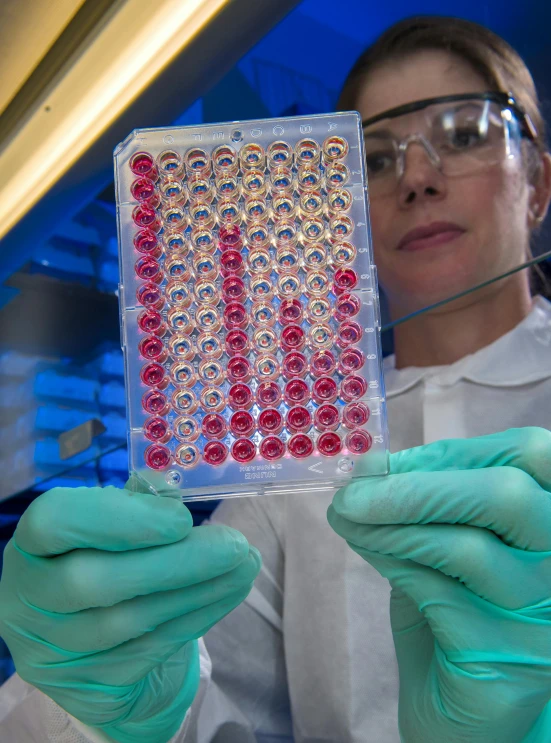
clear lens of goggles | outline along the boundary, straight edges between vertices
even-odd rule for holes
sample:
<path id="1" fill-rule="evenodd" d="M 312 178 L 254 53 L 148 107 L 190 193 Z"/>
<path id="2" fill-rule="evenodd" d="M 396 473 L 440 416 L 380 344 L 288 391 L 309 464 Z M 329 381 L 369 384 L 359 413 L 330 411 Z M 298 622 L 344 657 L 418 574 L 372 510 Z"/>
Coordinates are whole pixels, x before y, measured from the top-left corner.
<path id="1" fill-rule="evenodd" d="M 364 129 L 364 135 L 368 183 L 371 197 L 393 193 L 403 174 L 407 149 L 411 144 L 423 147 L 432 164 L 447 176 L 467 175 L 483 170 L 489 166 L 520 155 L 521 147 L 521 132 L 515 115 L 509 108 L 492 101 L 475 99 L 450 103 L 436 103 L 424 109 L 393 118 L 384 119 Z"/>

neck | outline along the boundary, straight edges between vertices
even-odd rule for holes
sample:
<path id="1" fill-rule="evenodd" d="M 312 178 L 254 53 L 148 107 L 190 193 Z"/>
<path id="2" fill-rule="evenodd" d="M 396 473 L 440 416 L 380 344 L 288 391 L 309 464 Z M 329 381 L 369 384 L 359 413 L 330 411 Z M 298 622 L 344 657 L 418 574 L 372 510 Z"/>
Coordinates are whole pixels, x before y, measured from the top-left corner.
<path id="1" fill-rule="evenodd" d="M 527 278 L 518 274 L 508 279 L 481 290 L 403 323 L 394 329 L 394 341 L 396 361 L 396 368 L 448 365 L 490 344 L 511 330 L 527 316 L 533 307 Z M 390 306 L 392 319 L 396 319 L 414 310 Z"/>

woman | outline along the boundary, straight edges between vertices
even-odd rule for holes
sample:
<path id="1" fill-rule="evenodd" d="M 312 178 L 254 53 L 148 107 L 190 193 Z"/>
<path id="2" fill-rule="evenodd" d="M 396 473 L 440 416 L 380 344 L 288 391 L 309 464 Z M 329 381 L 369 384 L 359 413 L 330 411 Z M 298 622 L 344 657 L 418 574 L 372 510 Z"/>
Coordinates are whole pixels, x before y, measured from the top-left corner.
<path id="1" fill-rule="evenodd" d="M 551 433 L 551 362 L 551 306 L 541 297 L 531 298 L 527 272 L 521 272 L 395 328 L 395 356 L 387 360 L 386 379 L 393 455 L 389 477 L 360 481 L 337 492 L 332 504 L 320 494 L 223 502 L 208 526 L 193 530 L 174 504 L 117 491 L 54 491 L 39 498 L 24 517 L 6 554 L 0 597 L 0 626 L 25 683 L 16 677 L 4 687 L 3 739 L 41 741 L 186 741 L 398 742 L 397 702 L 400 679 L 400 734 L 406 743 L 454 741 L 540 742 L 551 738 L 551 536 Z M 524 260 L 532 233 L 545 216 L 551 195 L 551 167 L 533 83 L 521 60 L 501 39 L 472 23 L 442 18 L 409 19 L 388 30 L 359 60 L 343 90 L 341 107 L 358 109 L 364 121 L 374 243 L 379 274 L 394 319 L 502 274 Z M 209 660 L 202 654 L 200 689 L 194 639 L 212 627 L 205 641 L 212 661 L 212 680 L 208 689 Z M 226 526 L 234 527 L 261 550 L 264 565 L 251 591 L 250 584 L 259 569 L 255 550 Z M 391 616 L 395 652 L 388 622 L 389 583 L 392 587 Z M 516 105 L 497 95 L 512 92 Z"/>

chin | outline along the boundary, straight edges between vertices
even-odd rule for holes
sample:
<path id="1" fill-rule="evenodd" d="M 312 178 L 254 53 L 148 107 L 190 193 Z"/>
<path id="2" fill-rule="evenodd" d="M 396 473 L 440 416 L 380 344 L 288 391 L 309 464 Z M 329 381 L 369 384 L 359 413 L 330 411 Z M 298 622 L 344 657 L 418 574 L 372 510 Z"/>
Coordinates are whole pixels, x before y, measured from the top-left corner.
<path id="1" fill-rule="evenodd" d="M 400 282 L 392 282 L 393 289 L 391 291 L 385 290 L 390 302 L 409 311 L 414 311 L 423 307 L 434 304 L 476 286 L 480 281 L 475 278 L 470 278 L 466 276 L 445 276 L 441 275 L 428 275 L 416 277 L 409 276 Z M 385 284 L 381 282 L 384 289 Z"/>
<path id="2" fill-rule="evenodd" d="M 473 256 L 473 261 L 458 261 L 456 256 L 454 260 L 420 261 L 413 265 L 405 266 L 393 266 L 393 270 L 385 271 L 383 266 L 378 266 L 378 272 L 382 286 L 391 302 L 415 309 L 438 302 L 475 286 L 484 280 L 480 275 L 480 268 Z"/>

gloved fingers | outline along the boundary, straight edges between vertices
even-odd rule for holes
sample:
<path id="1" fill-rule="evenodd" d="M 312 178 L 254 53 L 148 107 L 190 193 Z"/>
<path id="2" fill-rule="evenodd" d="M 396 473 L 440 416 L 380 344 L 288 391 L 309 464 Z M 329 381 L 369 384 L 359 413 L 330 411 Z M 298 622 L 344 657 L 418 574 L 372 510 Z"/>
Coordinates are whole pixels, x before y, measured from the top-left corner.
<path id="1" fill-rule="evenodd" d="M 430 626 L 425 616 L 419 610 L 414 601 L 400 589 L 392 587 L 390 598 L 390 620 L 401 679 L 415 679 L 420 681 L 426 679 L 429 675 L 434 653 L 434 637 Z M 378 559 L 384 560 L 384 556 L 380 555 Z"/>
<path id="2" fill-rule="evenodd" d="M 409 561 L 378 554 L 350 544 L 351 548 L 366 560 L 382 575 L 388 579 L 393 589 L 397 589 L 407 595 L 426 619 L 434 637 L 451 663 L 506 663 L 518 668 L 521 674 L 526 665 L 540 666 L 542 671 L 551 669 L 551 658 L 549 654 L 549 621 L 537 620 L 497 606 L 475 595 L 459 581 L 431 568 Z"/>
<path id="3" fill-rule="evenodd" d="M 255 580 L 261 565 L 260 553 L 252 546 L 248 555 L 235 569 L 206 581 L 183 588 L 144 595 L 104 608 L 95 608 L 68 614 L 39 611 L 28 612 L 22 630 L 27 638 L 31 634 L 37 639 L 37 643 L 45 643 L 59 649 L 60 653 L 91 654 L 110 649 L 150 632 L 163 623 L 231 597 L 235 592 L 247 587 Z M 20 628 L 14 627 L 15 633 Z"/>
<path id="4" fill-rule="evenodd" d="M 181 540 L 189 534 L 193 526 L 192 517 L 188 509 L 178 500 L 141 493 L 135 493 L 113 487 L 91 488 L 55 488 L 43 494 L 31 503 L 19 521 L 14 536 L 15 541 L 21 549 L 30 554 L 40 556 L 58 555 L 80 548 L 94 548 L 103 550 L 124 551 L 172 543 Z"/>
<path id="5" fill-rule="evenodd" d="M 408 634 L 417 628 L 421 630 L 428 627 L 428 622 L 422 613 L 411 598 L 397 587 L 391 587 L 390 602 L 390 613 L 391 627 L 394 634 Z M 385 555 L 378 555 L 377 559 L 381 561 L 385 559 Z M 395 558 L 390 558 L 391 561 Z"/>
<path id="6" fill-rule="evenodd" d="M 59 655 L 67 659 L 51 663 L 51 650 L 46 662 L 42 660 L 43 653 L 39 648 L 36 655 L 20 658 L 24 665 L 30 665 L 32 659 L 32 669 L 23 676 L 32 677 L 34 685 L 39 686 L 43 683 L 55 686 L 59 680 L 65 685 L 96 684 L 104 687 L 105 692 L 121 696 L 119 687 L 134 685 L 175 653 L 186 643 L 202 636 L 214 625 L 239 605 L 249 593 L 252 587 L 252 583 L 235 591 L 223 599 L 165 622 L 151 631 L 111 649 L 83 656 L 60 650 Z M 16 667 L 19 671 L 18 657 L 14 655 Z"/>
<path id="7" fill-rule="evenodd" d="M 224 599 L 190 613 L 174 619 L 161 625 L 152 632 L 130 641 L 119 647 L 109 651 L 109 662 L 112 667 L 120 670 L 121 677 L 117 684 L 135 683 L 159 663 L 167 660 L 186 642 L 197 639 L 205 635 L 209 630 L 243 602 L 251 591 L 253 583 L 242 587 Z M 126 658 L 137 658 L 139 662 L 134 670 L 126 665 Z"/>
<path id="8" fill-rule="evenodd" d="M 390 472 L 396 474 L 417 471 L 449 471 L 507 466 L 519 469 L 529 475 L 543 488 L 551 492 L 551 430 L 535 427 L 524 427 L 468 439 L 457 439 L 443 440 L 391 454 L 390 459 Z"/>
<path id="9" fill-rule="evenodd" d="M 152 741 L 163 737 L 163 722 L 170 722 L 171 717 L 179 718 L 192 703 L 199 683 L 199 656 L 196 642 L 188 642 L 140 683 L 126 687 L 112 687 L 92 681 L 69 685 L 56 683 L 56 679 L 51 678 L 49 683 L 41 683 L 40 688 L 61 707 L 87 725 L 104 729 L 113 741 L 119 740 L 120 731 L 118 727 L 123 725 L 127 731 L 127 740 Z M 150 735 L 146 737 L 147 726 L 151 726 Z M 94 703 L 89 702 L 93 693 Z"/>
<path id="10" fill-rule="evenodd" d="M 395 526 L 371 526 L 351 523 L 332 511 L 330 521 L 333 529 L 350 543 L 376 553 L 414 562 L 432 568 L 460 581 L 475 594 L 499 606 L 514 610 L 535 605 L 548 599 L 551 582 L 551 553 L 526 552 L 508 547 L 489 530 L 463 525 L 438 524 Z"/>
<path id="11" fill-rule="evenodd" d="M 9 569 L 17 581 L 16 591 L 25 601 L 37 608 L 60 613 L 71 613 L 95 607 L 108 607 L 138 596 L 181 588 L 206 581 L 230 571 L 245 559 L 249 552 L 249 544 L 243 535 L 234 529 L 219 524 L 195 527 L 186 538 L 174 543 L 152 548 L 118 552 L 81 549 L 53 558 L 34 557 L 22 552 L 15 546 L 8 558 L 14 557 L 14 565 Z"/>
<path id="12" fill-rule="evenodd" d="M 198 643 L 192 640 L 180 648 L 160 665 L 154 668 L 147 677 L 148 682 L 144 686 L 137 705 L 133 709 L 132 721 L 129 726 L 129 733 L 135 724 L 139 731 L 143 729 L 140 723 L 150 726 L 150 737 L 144 740 L 152 740 L 158 733 L 158 716 L 170 719 L 173 715 L 169 709 L 189 709 L 195 697 L 200 682 L 200 664 Z M 159 688 L 168 690 L 169 702 L 162 705 L 162 712 L 159 716 Z M 152 713 L 156 713 L 157 719 L 152 718 Z M 130 741 L 134 741 L 133 737 L 129 736 Z"/>
<path id="13" fill-rule="evenodd" d="M 487 469 L 476 469 L 451 472 L 412 472 L 381 477 L 357 479 L 335 493 L 332 506 L 341 516 L 358 523 L 375 525 L 396 524 L 463 523 L 492 530 L 508 544 L 522 550 L 545 551 L 551 550 L 551 496 L 526 473 L 513 467 L 504 466 Z"/>

